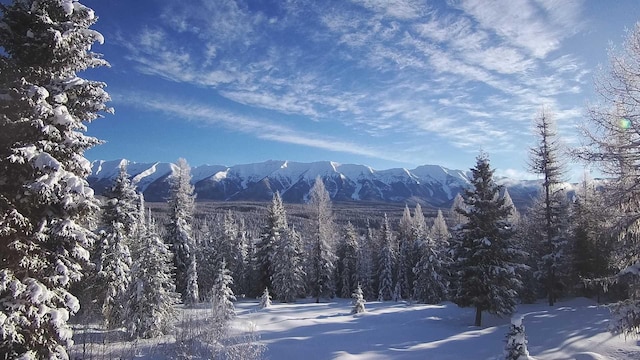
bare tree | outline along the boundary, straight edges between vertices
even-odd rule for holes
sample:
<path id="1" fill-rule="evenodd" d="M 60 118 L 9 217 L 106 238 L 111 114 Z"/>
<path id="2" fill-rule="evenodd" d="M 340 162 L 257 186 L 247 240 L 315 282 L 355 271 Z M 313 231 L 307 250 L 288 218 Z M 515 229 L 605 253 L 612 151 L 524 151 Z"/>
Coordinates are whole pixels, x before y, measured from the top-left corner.
<path id="1" fill-rule="evenodd" d="M 539 255 L 542 262 L 541 267 L 542 278 L 547 295 L 549 305 L 553 306 L 557 298 L 556 288 L 557 284 L 556 274 L 558 265 L 557 261 L 565 240 L 561 236 L 562 207 L 559 196 L 562 189 L 562 178 L 565 171 L 562 156 L 562 151 L 558 140 L 554 122 L 549 112 L 543 109 L 537 118 L 535 124 L 535 129 L 538 140 L 537 144 L 530 149 L 530 155 L 529 170 L 542 176 L 542 193 L 541 197 L 542 203 L 538 208 L 543 214 L 544 221 L 541 225 L 545 228 L 541 233 L 543 237 L 540 242 Z"/>
<path id="2" fill-rule="evenodd" d="M 630 279 L 629 299 L 613 307 L 615 332 L 634 333 L 640 329 L 640 288 L 637 274 L 640 267 L 640 183 L 640 123 L 640 23 L 636 23 L 635 27 L 631 30 L 621 50 L 611 49 L 609 60 L 609 66 L 603 69 L 595 84 L 601 101 L 589 107 L 589 127 L 584 128 L 587 144 L 575 152 L 578 158 L 597 164 L 600 170 L 613 179 L 606 184 L 605 189 L 609 207 L 616 212 L 614 218 L 619 220 L 612 227 L 613 233 L 618 239 L 612 263 L 621 271 L 616 277 Z"/>

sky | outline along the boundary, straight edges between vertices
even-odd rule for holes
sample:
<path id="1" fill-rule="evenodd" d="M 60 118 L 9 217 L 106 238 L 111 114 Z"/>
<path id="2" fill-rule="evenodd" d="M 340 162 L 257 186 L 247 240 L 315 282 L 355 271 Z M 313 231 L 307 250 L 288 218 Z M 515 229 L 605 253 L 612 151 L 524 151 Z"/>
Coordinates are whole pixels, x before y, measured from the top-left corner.
<path id="1" fill-rule="evenodd" d="M 112 67 L 90 70 L 81 76 L 106 82 L 115 113 L 90 123 L 88 133 L 107 142 L 85 153 L 90 160 L 126 158 L 136 162 L 174 162 L 182 156 L 193 166 L 206 164 L 233 165 L 275 160 L 309 162 L 325 160 L 367 165 L 379 170 L 433 164 L 464 170 L 473 167 L 480 151 L 486 152 L 497 175 L 518 178 L 536 178 L 527 172 L 528 149 L 535 144 L 533 122 L 543 108 L 554 116 L 562 142 L 568 147 L 580 145 L 579 126 L 586 121 L 586 106 L 597 101 L 592 82 L 606 64 L 610 47 L 621 48 L 626 33 L 640 18 L 640 1 L 502 0 L 454 0 L 448 1 L 370 0 L 311 1 L 301 0 L 162 0 L 110 1 L 86 0 L 81 3 L 93 8 L 100 20 L 92 27 L 103 34 L 106 42 L 91 49 L 102 54 Z M 583 173 L 583 165 L 570 163 L 570 178 Z"/>

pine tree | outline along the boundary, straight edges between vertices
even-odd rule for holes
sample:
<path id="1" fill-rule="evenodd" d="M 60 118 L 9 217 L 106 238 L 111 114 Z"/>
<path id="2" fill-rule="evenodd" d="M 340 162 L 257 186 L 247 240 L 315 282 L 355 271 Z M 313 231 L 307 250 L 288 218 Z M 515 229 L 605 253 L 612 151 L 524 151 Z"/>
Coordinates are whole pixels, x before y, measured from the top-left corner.
<path id="1" fill-rule="evenodd" d="M 89 229 L 96 224 L 94 216 L 99 207 L 85 179 L 91 173 L 90 164 L 83 155 L 86 150 L 98 144 L 99 140 L 85 135 L 86 124 L 101 116 L 100 112 L 112 112 L 105 104 L 109 99 L 104 83 L 82 79 L 77 74 L 89 68 L 109 65 L 90 49 L 94 42 L 102 42 L 102 35 L 90 28 L 97 20 L 92 10 L 80 4 L 59 0 L 42 1 L 23 0 L 0 3 L 0 114 L 0 264 L 0 321 L 1 325 L 0 352 L 7 358 L 67 358 L 66 347 L 70 346 L 72 333 L 67 323 L 70 314 L 76 313 L 80 307 L 76 297 L 68 291 L 70 285 L 81 278 L 81 266 L 89 261 L 88 249 L 94 237 Z"/>
<path id="2" fill-rule="evenodd" d="M 445 220 L 442 211 L 438 209 L 437 215 L 432 226 L 430 230 L 430 236 L 438 243 L 447 243 L 451 235 L 449 231 Z"/>
<path id="3" fill-rule="evenodd" d="M 262 309 L 263 308 L 267 308 L 271 307 L 272 302 L 271 301 L 271 296 L 269 293 L 268 288 L 265 288 L 264 291 L 261 296 L 260 299 L 259 307 Z"/>
<path id="4" fill-rule="evenodd" d="M 318 177 L 310 191 L 310 198 L 308 206 L 312 215 L 313 225 L 313 229 L 311 235 L 311 250 L 309 262 L 310 264 L 310 289 L 317 302 L 323 297 L 333 297 L 335 294 L 335 264 L 336 258 L 334 250 L 335 240 L 335 226 L 331 206 L 331 201 L 329 195 L 324 186 L 322 179 Z"/>
<path id="5" fill-rule="evenodd" d="M 527 341 L 525 335 L 525 329 L 523 323 L 523 315 L 514 315 L 511 320 L 511 324 L 507 336 L 507 340 L 504 353 L 505 360 L 526 360 L 530 359 L 527 347 Z"/>
<path id="6" fill-rule="evenodd" d="M 393 297 L 394 288 L 393 283 L 393 269 L 395 264 L 396 254 L 394 247 L 394 241 L 392 232 L 390 228 L 387 216 L 385 212 L 384 220 L 381 231 L 381 246 L 379 258 L 378 274 L 379 278 L 378 285 L 378 301 L 391 300 Z"/>
<path id="7" fill-rule="evenodd" d="M 358 237 L 358 251 L 356 261 L 356 281 L 361 287 L 365 298 L 370 299 L 375 298 L 373 279 L 374 265 L 374 258 L 373 254 L 374 246 L 374 238 L 373 231 L 368 222 L 367 223 L 367 235 Z"/>
<path id="8" fill-rule="evenodd" d="M 299 295 L 303 294 L 304 290 L 304 283 L 305 275 L 302 264 L 302 247 L 300 235 L 293 228 L 286 230 L 282 237 L 281 235 L 274 244 L 274 259 L 278 259 L 272 263 L 273 273 L 271 280 L 273 286 L 273 290 L 278 300 L 282 302 L 294 302 Z"/>
<path id="9" fill-rule="evenodd" d="M 542 244 L 539 248 L 541 252 L 540 256 L 544 263 L 542 266 L 544 283 L 549 305 L 553 306 L 557 298 L 558 281 L 556 272 L 559 267 L 556 261 L 560 259 L 564 240 L 560 232 L 560 222 L 567 218 L 562 212 L 563 203 L 560 191 L 562 182 L 563 167 L 560 148 L 552 117 L 543 109 L 536 120 L 535 126 L 538 137 L 538 143 L 530 151 L 530 163 L 529 167 L 532 172 L 540 174 L 543 178 L 541 204 L 540 209 L 544 215 Z"/>
<path id="10" fill-rule="evenodd" d="M 452 204 L 451 210 L 452 227 L 455 227 L 464 223 L 467 219 L 455 209 L 465 209 L 465 205 L 464 200 L 462 196 L 462 193 L 458 193 L 455 197 Z"/>
<path id="11" fill-rule="evenodd" d="M 410 214 L 410 210 L 406 204 L 402 216 L 399 222 L 398 245 L 398 252 L 396 272 L 396 283 L 394 291 L 394 298 L 396 301 L 403 298 L 408 299 L 413 296 L 413 285 L 414 279 L 413 268 L 417 262 L 417 258 L 414 256 L 416 238 L 414 238 L 413 227 L 413 220 Z"/>
<path id="12" fill-rule="evenodd" d="M 446 299 L 449 285 L 449 267 L 451 261 L 448 254 L 450 234 L 447 228 L 442 212 L 439 209 L 438 214 L 430 231 L 430 236 L 419 241 L 419 261 L 413 269 L 416 277 L 414 286 L 415 290 L 415 299 L 425 303 L 436 304 Z"/>
<path id="13" fill-rule="evenodd" d="M 170 178 L 169 221 L 166 226 L 168 243 L 172 245 L 176 275 L 176 289 L 181 295 L 183 303 L 190 305 L 197 303 L 199 299 L 197 279 L 196 247 L 192 231 L 194 206 L 195 196 L 193 187 L 190 183 L 191 179 L 190 168 L 185 159 L 179 158 Z"/>
<path id="14" fill-rule="evenodd" d="M 508 220 L 513 226 L 517 226 L 519 223 L 521 216 L 514 204 L 509 192 L 505 187 L 503 196 L 505 201 L 505 206 L 511 208 L 512 210 L 509 216 Z"/>
<path id="15" fill-rule="evenodd" d="M 366 312 L 365 305 L 366 301 L 364 298 L 362 290 L 359 284 L 358 285 L 356 289 L 352 294 L 353 301 L 352 302 L 353 307 L 351 313 L 353 314 L 357 314 L 361 313 Z"/>
<path id="16" fill-rule="evenodd" d="M 131 269 L 131 281 L 127 289 L 126 295 L 124 324 L 129 335 L 133 338 L 148 338 L 160 336 L 168 333 L 177 315 L 174 305 L 180 302 L 180 295 L 175 292 L 175 284 L 172 274 L 173 265 L 171 252 L 158 234 L 157 226 L 151 218 L 140 235 L 138 250 L 134 252 L 133 263 Z"/>
<path id="17" fill-rule="evenodd" d="M 218 242 L 213 233 L 211 224 L 215 223 L 213 219 L 207 217 L 201 222 L 195 235 L 197 252 L 196 262 L 198 265 L 198 284 L 199 294 L 203 299 L 210 300 L 211 296 L 210 292 L 213 287 L 213 282 L 217 275 L 222 258 L 219 249 Z"/>
<path id="18" fill-rule="evenodd" d="M 358 255 L 359 251 L 358 236 L 355 227 L 349 222 L 346 227 L 344 236 L 341 243 L 338 259 L 339 267 L 339 285 L 341 290 L 340 294 L 342 298 L 347 298 L 351 295 L 351 290 L 358 282 L 358 273 L 357 269 L 358 263 Z"/>
<path id="19" fill-rule="evenodd" d="M 102 215 L 103 226 L 99 233 L 100 237 L 97 252 L 98 256 L 97 267 L 98 283 L 103 286 L 101 297 L 103 318 L 107 328 L 112 329 L 122 326 L 124 319 L 124 308 L 123 299 L 131 278 L 130 270 L 131 264 L 131 255 L 129 245 L 133 243 L 139 222 L 138 217 L 140 213 L 138 207 L 139 198 L 134 187 L 130 182 L 124 164 L 112 185 L 105 193 L 106 201 Z"/>
<path id="20" fill-rule="evenodd" d="M 271 205 L 268 210 L 267 223 L 263 229 L 258 243 L 256 247 L 255 263 L 256 271 L 260 277 L 258 284 L 259 288 L 273 288 L 272 282 L 272 278 L 274 271 L 274 266 L 273 262 L 275 251 L 275 244 L 280 243 L 280 239 L 288 230 L 286 212 L 280 195 L 277 191 L 273 196 Z"/>
<path id="21" fill-rule="evenodd" d="M 214 339 L 222 339 L 223 335 L 227 329 L 230 321 L 234 319 L 236 315 L 233 302 L 237 300 L 231 288 L 233 280 L 226 266 L 226 261 L 223 260 L 216 278 L 212 292 L 212 308 L 213 312 L 212 323 L 214 335 Z"/>
<path id="22" fill-rule="evenodd" d="M 477 158 L 476 166 L 471 169 L 472 175 L 471 181 L 473 188 L 466 191 L 463 196 L 466 209 L 457 209 L 468 221 L 457 227 L 452 242 L 452 249 L 456 281 L 454 291 L 453 302 L 462 307 L 474 306 L 476 310 L 475 326 L 481 326 L 482 312 L 487 311 L 492 314 L 505 315 L 513 313 L 517 298 L 517 291 L 521 285 L 518 269 L 523 267 L 518 259 L 524 255 L 521 250 L 515 248 L 510 225 L 507 220 L 510 210 L 504 206 L 504 198 L 499 198 L 500 187 L 493 181 L 493 173 L 486 155 L 482 154 Z"/>

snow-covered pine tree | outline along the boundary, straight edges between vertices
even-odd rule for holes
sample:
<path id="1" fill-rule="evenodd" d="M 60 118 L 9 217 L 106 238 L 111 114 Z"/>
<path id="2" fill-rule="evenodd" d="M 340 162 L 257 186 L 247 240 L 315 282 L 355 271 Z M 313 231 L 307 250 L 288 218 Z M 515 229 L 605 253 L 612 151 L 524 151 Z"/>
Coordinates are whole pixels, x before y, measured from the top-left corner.
<path id="1" fill-rule="evenodd" d="M 413 297 L 413 285 L 414 279 L 413 268 L 417 262 L 417 257 L 415 256 L 415 240 L 413 231 L 413 220 L 410 213 L 409 207 L 405 205 L 404 211 L 399 223 L 399 230 L 397 239 L 398 247 L 398 251 L 396 271 L 396 284 L 394 290 L 394 298 L 396 301 L 402 298 L 407 299 Z"/>
<path id="2" fill-rule="evenodd" d="M 388 220 L 387 214 L 385 213 L 381 231 L 381 247 L 378 262 L 378 301 L 391 300 L 393 297 L 394 288 L 393 281 L 393 271 L 396 259 L 395 241 Z"/>
<path id="3" fill-rule="evenodd" d="M 351 296 L 353 300 L 352 303 L 353 307 L 351 313 L 353 314 L 357 314 L 361 313 L 366 312 L 365 305 L 366 301 L 364 298 L 362 289 L 360 285 L 358 284 L 357 288 L 355 290 L 352 294 Z"/>
<path id="4" fill-rule="evenodd" d="M 512 212 L 511 212 L 509 217 L 508 220 L 513 226 L 517 226 L 519 223 L 521 216 L 514 203 L 507 188 L 505 188 L 504 191 L 503 196 L 505 200 L 505 206 L 512 208 Z"/>
<path id="5" fill-rule="evenodd" d="M 194 205 L 195 198 L 194 189 L 190 182 L 191 178 L 190 167 L 185 159 L 181 158 L 177 161 L 170 179 L 169 220 L 166 225 L 167 231 L 167 243 L 171 244 L 174 255 L 174 260 L 176 275 L 176 289 L 181 295 L 183 303 L 187 305 L 193 305 L 199 301 L 197 278 L 197 268 L 195 240 L 192 233 Z"/>
<path id="6" fill-rule="evenodd" d="M 124 305 L 125 309 L 124 325 L 129 335 L 133 338 L 148 338 L 160 336 L 168 333 L 177 315 L 174 305 L 180 302 L 180 295 L 175 292 L 175 284 L 172 274 L 173 263 L 171 252 L 158 233 L 158 228 L 153 220 L 149 215 L 149 220 L 138 237 L 139 245 L 134 253 L 131 271 L 131 281 L 127 289 Z"/>
<path id="7" fill-rule="evenodd" d="M 430 231 L 431 235 L 418 241 L 419 245 L 418 253 L 419 255 L 419 261 L 413 269 L 415 275 L 414 292 L 415 299 L 421 302 L 432 304 L 439 303 L 447 298 L 449 283 L 449 268 L 451 260 L 448 255 L 450 234 L 440 210 L 438 214 Z"/>
<path id="8" fill-rule="evenodd" d="M 604 194 L 596 189 L 596 185 L 593 180 L 585 178 L 577 188 L 572 208 L 571 228 L 573 241 L 573 268 L 578 279 L 597 279 L 613 275 L 609 262 L 613 245 L 612 236 L 607 232 L 607 227 L 614 218 L 614 214 L 607 214 L 608 209 L 605 202 Z M 584 295 L 588 296 L 594 293 L 600 293 L 600 287 L 592 288 L 584 288 Z"/>
<path id="9" fill-rule="evenodd" d="M 612 227 L 611 235 L 618 239 L 614 244 L 611 262 L 620 273 L 610 280 L 625 282 L 629 287 L 628 299 L 616 304 L 612 309 L 614 316 L 612 328 L 615 333 L 637 334 L 640 329 L 640 264 L 640 188 L 637 183 L 640 176 L 640 156 L 637 145 L 640 140 L 640 44 L 640 21 L 629 32 L 621 49 L 613 49 L 610 53 L 609 64 L 596 79 L 596 90 L 600 96 L 600 101 L 589 109 L 590 126 L 584 130 L 588 143 L 578 154 L 582 159 L 597 164 L 598 168 L 612 180 L 605 184 L 606 197 L 610 210 L 616 212 L 610 220 L 616 220 Z"/>
<path id="10" fill-rule="evenodd" d="M 301 237 L 296 231 L 294 227 L 290 228 L 283 235 L 278 238 L 274 245 L 274 259 L 278 259 L 272 263 L 273 273 L 271 281 L 276 298 L 282 302 L 294 302 L 296 298 L 304 293 L 304 284 L 305 274 L 302 263 L 303 259 Z"/>
<path id="11" fill-rule="evenodd" d="M 100 300 L 102 304 L 102 313 L 105 326 L 109 329 L 121 327 L 124 320 L 124 303 L 123 299 L 130 281 L 131 255 L 129 246 L 134 242 L 134 237 L 137 233 L 140 213 L 138 207 L 139 197 L 129 179 L 124 163 L 118 175 L 114 180 L 112 185 L 104 194 L 106 198 L 102 213 L 102 225 L 99 234 L 99 242 L 96 250 L 97 256 L 96 268 L 100 290 Z"/>
<path id="12" fill-rule="evenodd" d="M 311 244 L 309 258 L 310 270 L 310 288 L 312 296 L 316 297 L 316 302 L 319 302 L 321 297 L 333 297 L 335 294 L 335 265 L 336 257 L 334 248 L 335 244 L 335 226 L 332 211 L 332 204 L 328 193 L 321 178 L 317 177 L 310 191 L 310 197 L 308 206 L 313 224 L 313 229 L 310 235 Z"/>
<path id="13" fill-rule="evenodd" d="M 271 307 L 272 302 L 271 301 L 272 299 L 270 294 L 269 293 L 268 288 L 265 288 L 264 291 L 261 296 L 260 299 L 259 307 L 262 309 L 263 308 L 267 308 Z"/>
<path id="14" fill-rule="evenodd" d="M 201 221 L 194 235 L 197 243 L 197 251 L 196 262 L 198 265 L 198 282 L 199 296 L 203 299 L 210 300 L 211 295 L 210 292 L 213 287 L 213 283 L 217 275 L 222 258 L 219 253 L 218 242 L 213 233 L 212 226 L 215 220 L 208 216 Z"/>
<path id="15" fill-rule="evenodd" d="M 267 222 L 263 229 L 256 247 L 255 261 L 256 271 L 260 277 L 257 284 L 261 289 L 268 288 L 274 288 L 271 281 L 274 269 L 273 262 L 275 251 L 275 244 L 279 243 L 281 238 L 288 230 L 286 212 L 281 198 L 279 192 L 275 192 L 273 196 L 272 203 L 268 209 Z"/>
<path id="16" fill-rule="evenodd" d="M 98 204 L 85 179 L 91 173 L 90 164 L 83 155 L 86 150 L 98 144 L 99 140 L 85 135 L 86 124 L 99 117 L 101 112 L 112 112 L 106 105 L 109 100 L 104 83 L 82 79 L 77 75 L 85 69 L 109 65 L 90 49 L 96 41 L 102 43 L 102 35 L 90 28 L 97 20 L 92 10 L 77 2 L 62 0 L 37 1 L 33 0 L 5 1 L 0 5 L 0 111 L 0 330 L 0 353 L 7 358 L 35 359 L 40 358 L 67 358 L 66 348 L 71 345 L 72 332 L 67 323 L 69 315 L 78 312 L 79 302 L 67 289 L 81 278 L 81 265 L 89 260 L 88 249 L 94 237 L 91 232 Z"/>
<path id="17" fill-rule="evenodd" d="M 354 226 L 349 222 L 345 228 L 345 232 L 339 247 L 338 265 L 340 296 L 347 299 L 351 294 L 351 289 L 357 284 L 358 278 L 358 271 L 357 271 L 359 247 L 358 240 L 358 235 Z"/>
<path id="18" fill-rule="evenodd" d="M 462 193 L 458 193 L 454 198 L 450 212 L 451 210 L 452 228 L 462 224 L 467 220 L 464 216 L 455 209 L 465 209 L 464 200 L 462 196 Z"/>
<path id="19" fill-rule="evenodd" d="M 481 154 L 477 157 L 476 165 L 472 170 L 471 189 L 465 191 L 463 196 L 466 209 L 458 210 L 468 221 L 456 228 L 452 240 L 453 265 L 455 272 L 455 283 L 453 301 L 461 307 L 476 307 L 475 326 L 481 326 L 482 311 L 500 315 L 508 315 L 513 313 L 517 300 L 517 291 L 521 285 L 519 270 L 524 266 L 519 260 L 524 254 L 521 250 L 517 249 L 513 240 L 511 227 L 507 220 L 510 210 L 504 206 L 504 198 L 499 197 L 500 187 L 493 181 L 493 171 L 485 154 Z"/>
<path id="20" fill-rule="evenodd" d="M 537 118 L 535 124 L 536 133 L 538 137 L 538 143 L 530 149 L 530 162 L 529 167 L 532 172 L 539 174 L 543 177 L 540 206 L 538 208 L 543 214 L 543 221 L 541 225 L 545 231 L 540 234 L 544 236 L 540 240 L 539 257 L 543 263 L 540 268 L 549 305 L 553 306 L 558 297 L 557 290 L 559 282 L 555 273 L 559 267 L 556 262 L 560 259 L 563 251 L 563 244 L 566 240 L 561 233 L 561 222 L 567 220 L 568 214 L 562 212 L 565 202 L 562 198 L 562 179 L 564 168 L 562 161 L 562 155 L 555 128 L 555 124 L 550 114 L 544 108 Z"/>
<path id="21" fill-rule="evenodd" d="M 508 333 L 504 352 L 505 360 L 528 360 L 530 359 L 527 347 L 527 343 L 524 325 L 523 324 L 523 315 L 517 314 L 512 317 Z"/>
<path id="22" fill-rule="evenodd" d="M 447 225 L 441 210 L 438 210 L 437 215 L 432 226 L 430 230 L 430 237 L 437 243 L 444 244 L 448 245 L 448 242 L 451 236 Z"/>
<path id="23" fill-rule="evenodd" d="M 236 315 L 233 302 L 237 300 L 231 288 L 233 279 L 226 265 L 226 261 L 223 260 L 216 278 L 212 292 L 212 325 L 215 339 L 222 339 L 223 335 L 228 327 L 230 321 L 234 319 Z"/>
<path id="24" fill-rule="evenodd" d="M 374 285 L 374 240 L 373 229 L 369 226 L 369 222 L 367 222 L 367 231 L 366 235 L 360 236 L 358 238 L 358 250 L 356 262 L 356 273 L 357 271 L 356 281 L 361 287 L 365 298 L 371 299 L 375 298 Z"/>

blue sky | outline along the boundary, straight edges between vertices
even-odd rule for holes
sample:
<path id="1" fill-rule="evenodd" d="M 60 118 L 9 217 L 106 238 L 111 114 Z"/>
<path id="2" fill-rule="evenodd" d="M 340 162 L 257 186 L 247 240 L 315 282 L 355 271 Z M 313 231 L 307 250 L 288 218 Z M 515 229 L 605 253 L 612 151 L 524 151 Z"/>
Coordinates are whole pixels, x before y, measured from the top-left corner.
<path id="1" fill-rule="evenodd" d="M 526 179 L 527 150 L 534 142 L 531 123 L 543 106 L 554 113 L 562 139 L 569 146 L 580 143 L 576 126 L 584 121 L 586 103 L 594 100 L 593 79 L 599 64 L 606 64 L 609 45 L 621 46 L 625 33 L 640 17 L 640 2 L 636 0 L 599 1 L 541 0 L 457 0 L 447 1 L 371 0 L 334 1 L 260 0 L 161 0 L 109 1 L 83 0 L 100 18 L 94 28 L 105 36 L 105 44 L 93 46 L 112 64 L 111 68 L 90 71 L 83 76 L 107 82 L 115 113 L 90 124 L 88 133 L 108 142 L 87 152 L 89 160 L 127 158 L 137 162 L 172 161 L 184 156 L 192 166 L 207 164 L 233 165 L 274 159 L 307 162 L 323 160 L 370 165 L 377 169 L 435 164 L 462 170 L 472 167 L 480 150 L 487 152 L 498 174 Z"/>

